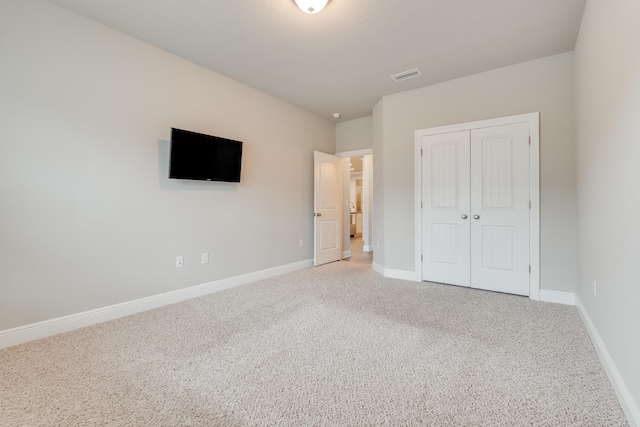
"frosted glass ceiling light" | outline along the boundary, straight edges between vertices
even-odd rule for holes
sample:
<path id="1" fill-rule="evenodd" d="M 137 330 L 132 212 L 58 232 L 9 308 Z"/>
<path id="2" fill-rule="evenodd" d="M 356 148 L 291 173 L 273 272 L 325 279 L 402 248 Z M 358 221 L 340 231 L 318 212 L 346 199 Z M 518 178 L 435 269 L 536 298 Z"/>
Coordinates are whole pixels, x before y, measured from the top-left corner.
<path id="1" fill-rule="evenodd" d="M 319 12 L 323 10 L 325 6 L 329 3 L 330 0 L 294 0 L 297 6 L 304 12 L 310 14 L 314 14 Z"/>

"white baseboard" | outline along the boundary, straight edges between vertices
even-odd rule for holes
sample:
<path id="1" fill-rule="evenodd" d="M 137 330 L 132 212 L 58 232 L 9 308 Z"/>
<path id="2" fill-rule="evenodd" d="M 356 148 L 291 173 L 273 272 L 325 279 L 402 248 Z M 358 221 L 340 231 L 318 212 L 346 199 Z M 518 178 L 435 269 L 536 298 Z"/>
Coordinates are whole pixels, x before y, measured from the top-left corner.
<path id="1" fill-rule="evenodd" d="M 369 252 L 373 251 L 373 245 L 364 245 L 363 248 L 363 252 Z"/>
<path id="2" fill-rule="evenodd" d="M 576 295 L 575 293 L 556 291 L 546 290 L 540 289 L 540 301 L 556 303 L 568 305 L 575 305 Z"/>
<path id="3" fill-rule="evenodd" d="M 617 368 L 603 341 L 578 296 L 576 295 L 575 300 L 578 311 L 584 323 L 593 343 L 600 360 L 603 365 L 629 423 L 631 427 L 640 427 L 640 410 L 620 373 Z"/>
<path id="4" fill-rule="evenodd" d="M 372 264 L 372 269 L 379 274 L 383 276 L 384 276 L 384 268 L 380 265 L 374 262 Z"/>
<path id="5" fill-rule="evenodd" d="M 0 332 L 0 349 L 88 326 L 190 299 L 264 279 L 307 268 L 313 266 L 313 259 L 303 261 L 207 283 L 122 303 L 22 326 L 6 330 Z"/>
<path id="6" fill-rule="evenodd" d="M 412 281 L 416 281 L 416 273 L 413 271 L 400 270 L 390 269 L 385 268 L 376 263 L 372 263 L 372 269 L 385 277 L 395 279 L 407 280 Z"/>
<path id="7" fill-rule="evenodd" d="M 348 258 L 352 256 L 352 254 L 351 250 L 346 250 L 348 251 L 343 251 L 342 256 L 342 258 Z"/>
<path id="8" fill-rule="evenodd" d="M 416 275 L 417 274 L 413 271 L 399 270 L 384 268 L 385 275 L 384 273 L 385 277 L 396 279 L 406 280 L 411 281 L 415 281 Z"/>

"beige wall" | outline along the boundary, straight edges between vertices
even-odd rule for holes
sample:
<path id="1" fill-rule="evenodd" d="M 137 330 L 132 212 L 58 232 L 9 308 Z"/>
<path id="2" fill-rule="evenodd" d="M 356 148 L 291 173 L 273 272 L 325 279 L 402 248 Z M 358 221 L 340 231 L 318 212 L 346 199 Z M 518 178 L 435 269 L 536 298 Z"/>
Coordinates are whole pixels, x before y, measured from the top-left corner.
<path id="1" fill-rule="evenodd" d="M 313 150 L 335 152 L 335 124 L 46 2 L 0 1 L 0 6 L 0 198 L 2 202 L 0 229 L 0 330 L 312 258 L 313 220 Z M 168 180 L 169 133 L 172 126 L 245 141 L 241 184 Z M 200 265 L 200 253 L 209 252 L 210 264 Z M 184 255 L 184 268 L 175 268 L 175 256 Z M 306 246 L 299 248 L 299 239 L 303 238 Z"/>
<path id="2" fill-rule="evenodd" d="M 365 117 L 338 123 L 336 125 L 336 152 L 346 152 L 372 148 L 372 116 Z"/>
<path id="3" fill-rule="evenodd" d="M 385 269 L 414 271 L 414 132 L 421 129 L 532 112 L 540 112 L 541 198 L 541 289 L 575 292 L 576 278 L 576 241 L 575 148 L 573 126 L 573 54 L 570 52 L 466 77 L 419 89 L 388 96 L 377 107 L 382 110 L 379 115 L 374 111 L 374 129 L 381 127 L 381 140 L 376 147 L 376 134 L 374 130 L 374 153 L 383 152 L 384 163 L 377 166 L 382 168 L 383 181 L 377 179 L 374 189 L 385 195 L 382 202 L 374 196 L 374 204 L 382 203 L 383 223 L 374 218 L 375 240 L 380 239 L 384 254 L 374 254 L 376 263 L 383 259 Z"/>
<path id="4" fill-rule="evenodd" d="M 640 328 L 640 286 L 638 277 L 640 254 L 640 222 L 637 217 L 640 210 L 640 3 L 636 0 L 620 0 L 613 2 L 601 0 L 589 0 L 586 6 L 575 52 L 576 62 L 576 119 L 578 174 L 578 219 L 579 241 L 578 295 L 629 390 L 629 395 L 635 402 L 635 420 L 640 425 Z M 594 279 L 597 285 L 597 293 L 592 292 Z"/>

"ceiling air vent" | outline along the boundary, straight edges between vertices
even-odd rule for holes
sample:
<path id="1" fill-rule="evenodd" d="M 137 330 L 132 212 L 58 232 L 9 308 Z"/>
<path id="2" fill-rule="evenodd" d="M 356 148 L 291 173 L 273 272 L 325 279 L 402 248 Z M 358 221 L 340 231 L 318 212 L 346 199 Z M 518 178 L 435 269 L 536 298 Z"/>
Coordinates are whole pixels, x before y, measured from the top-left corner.
<path id="1" fill-rule="evenodd" d="M 396 82 L 399 82 L 410 79 L 416 77 L 421 76 L 421 75 L 420 71 L 416 68 L 414 69 L 395 74 L 390 77 Z"/>

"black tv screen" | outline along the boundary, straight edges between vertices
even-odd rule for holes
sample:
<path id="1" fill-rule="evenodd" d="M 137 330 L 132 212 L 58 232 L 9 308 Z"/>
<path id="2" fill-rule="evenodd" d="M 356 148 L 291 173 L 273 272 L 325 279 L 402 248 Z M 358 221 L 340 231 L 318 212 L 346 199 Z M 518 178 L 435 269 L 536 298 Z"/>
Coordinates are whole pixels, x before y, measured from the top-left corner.
<path id="1" fill-rule="evenodd" d="M 172 127 L 170 158 L 169 178 L 178 179 L 236 182 L 240 182 L 242 150 L 243 143 L 239 141 L 173 128 Z"/>

